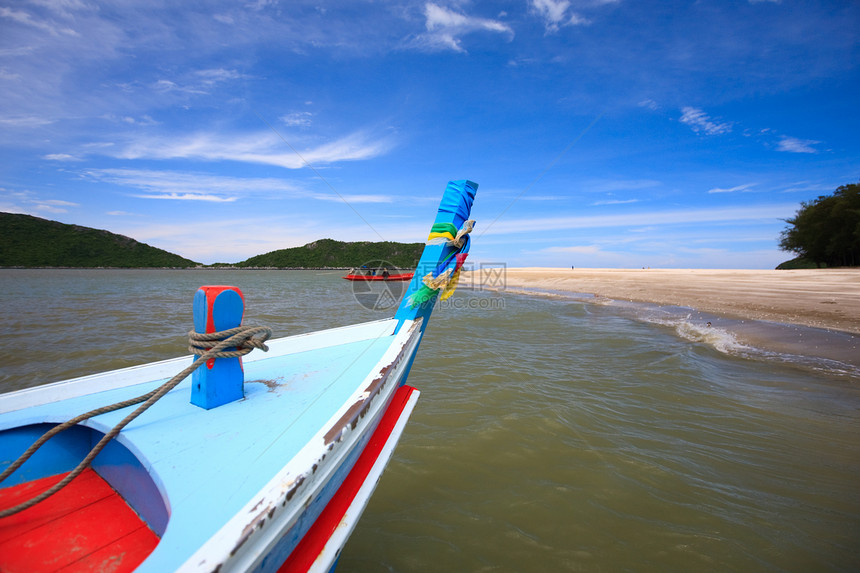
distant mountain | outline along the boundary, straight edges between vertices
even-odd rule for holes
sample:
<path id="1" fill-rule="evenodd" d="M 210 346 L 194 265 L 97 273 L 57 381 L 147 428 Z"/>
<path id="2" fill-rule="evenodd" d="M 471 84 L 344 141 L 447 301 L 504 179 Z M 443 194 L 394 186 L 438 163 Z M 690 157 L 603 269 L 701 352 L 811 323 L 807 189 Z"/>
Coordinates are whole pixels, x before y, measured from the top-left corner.
<path id="1" fill-rule="evenodd" d="M 52 221 L 28 215 L 0 212 L 0 267 L 72 267 L 89 268 L 102 267 L 125 268 L 175 267 L 195 267 L 201 264 L 124 236 L 102 230 Z M 300 247 L 277 250 L 233 264 L 218 264 L 210 266 L 289 268 L 358 267 L 365 265 L 383 265 L 403 269 L 416 267 L 425 243 L 367 242 L 343 242 L 330 239 L 322 239 Z"/>
<path id="2" fill-rule="evenodd" d="M 22 214 L 0 213 L 0 266 L 13 267 L 105 267 L 131 268 L 154 267 L 183 267 L 198 266 L 196 262 L 123 236 L 106 231 L 75 225 L 70 225 Z"/>
<path id="3" fill-rule="evenodd" d="M 424 243 L 373 242 L 343 242 L 330 239 L 322 239 L 300 247 L 277 250 L 253 257 L 231 266 L 240 267 L 278 267 L 282 268 L 357 267 L 364 265 L 386 265 L 402 269 L 415 268 L 424 248 Z"/>

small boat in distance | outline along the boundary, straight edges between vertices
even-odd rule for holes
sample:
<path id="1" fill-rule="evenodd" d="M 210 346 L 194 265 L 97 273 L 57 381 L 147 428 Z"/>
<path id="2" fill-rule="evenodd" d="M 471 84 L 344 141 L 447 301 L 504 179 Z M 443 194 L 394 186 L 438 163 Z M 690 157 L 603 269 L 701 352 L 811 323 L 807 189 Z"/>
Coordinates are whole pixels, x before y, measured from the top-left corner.
<path id="1" fill-rule="evenodd" d="M 395 272 L 390 272 L 386 267 L 378 268 L 372 268 L 362 267 L 358 269 L 351 269 L 343 278 L 352 281 L 405 281 L 413 278 L 415 272 L 401 272 L 395 269 Z"/>
<path id="2" fill-rule="evenodd" d="M 95 571 L 156 573 L 173 572 L 330 572 L 377 485 L 417 401 L 420 391 L 405 384 L 436 301 L 452 294 L 469 247 L 470 213 L 477 185 L 466 180 L 449 182 L 413 279 L 392 318 L 270 340 L 269 328 L 241 325 L 246 300 L 237 287 L 203 286 L 194 294 L 189 338 L 193 355 L 48 384 L 0 395 L 0 568 L 0 572 Z"/>

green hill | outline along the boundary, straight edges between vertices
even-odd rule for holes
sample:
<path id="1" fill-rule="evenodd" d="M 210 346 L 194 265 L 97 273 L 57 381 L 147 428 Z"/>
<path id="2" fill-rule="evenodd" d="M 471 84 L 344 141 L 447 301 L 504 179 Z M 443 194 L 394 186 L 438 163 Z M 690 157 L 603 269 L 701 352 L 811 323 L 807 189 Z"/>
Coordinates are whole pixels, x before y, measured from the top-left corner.
<path id="1" fill-rule="evenodd" d="M 74 225 L 70 225 L 22 214 L 0 213 L 0 266 L 13 267 L 107 267 L 130 268 L 153 267 L 181 267 L 198 266 L 195 262 L 124 236 L 101 230 Z"/>
<path id="2" fill-rule="evenodd" d="M 300 247 L 277 250 L 250 258 L 231 266 L 242 267 L 279 267 L 283 268 L 322 267 L 358 267 L 365 264 L 371 265 L 384 264 L 403 269 L 416 267 L 424 247 L 424 243 L 372 242 L 343 242 L 330 239 L 322 239 Z"/>

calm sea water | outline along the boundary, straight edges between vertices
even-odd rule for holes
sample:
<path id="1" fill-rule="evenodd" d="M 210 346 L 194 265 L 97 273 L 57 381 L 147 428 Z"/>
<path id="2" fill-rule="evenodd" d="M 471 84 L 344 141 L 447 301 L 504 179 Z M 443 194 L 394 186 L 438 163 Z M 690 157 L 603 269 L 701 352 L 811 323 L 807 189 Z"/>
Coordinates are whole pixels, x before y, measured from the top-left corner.
<path id="1" fill-rule="evenodd" d="M 805 356 L 797 349 L 781 353 L 740 344 L 718 321 L 706 329 L 700 316 L 561 297 L 464 290 L 435 312 L 408 382 L 423 392 L 397 451 L 340 561 L 339 572 L 429 571 L 858 571 L 860 560 L 860 371 L 848 364 Z M 198 285 L 235 284 L 245 292 L 247 324 L 268 324 L 281 336 L 390 316 L 392 310 L 369 310 L 356 302 L 351 285 L 336 272 L 216 271 L 1 270 L 0 391 L 186 354 L 185 332 L 191 328 L 191 300 Z M 856 337 L 835 341 L 850 346 Z"/>

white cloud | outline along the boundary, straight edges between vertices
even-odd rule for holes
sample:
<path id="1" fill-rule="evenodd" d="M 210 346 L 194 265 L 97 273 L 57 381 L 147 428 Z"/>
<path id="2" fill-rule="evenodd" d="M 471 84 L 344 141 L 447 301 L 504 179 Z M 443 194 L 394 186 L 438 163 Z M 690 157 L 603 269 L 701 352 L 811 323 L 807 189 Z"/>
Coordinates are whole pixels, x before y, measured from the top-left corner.
<path id="1" fill-rule="evenodd" d="M 569 200 L 569 197 L 562 195 L 526 195 L 519 198 L 520 200 L 531 201 L 564 201 Z"/>
<path id="2" fill-rule="evenodd" d="M 80 161 L 81 159 L 73 155 L 62 153 L 57 154 L 48 154 L 43 156 L 42 155 L 43 159 L 54 161 Z"/>
<path id="3" fill-rule="evenodd" d="M 144 193 L 135 192 L 131 195 L 138 198 L 225 202 L 232 202 L 242 197 L 257 196 L 291 196 L 300 192 L 297 187 L 280 179 L 270 178 L 242 178 L 195 172 L 164 171 L 137 169 L 93 169 L 82 173 L 83 177 L 89 180 L 133 188 Z"/>
<path id="4" fill-rule="evenodd" d="M 0 7 L 0 17 L 12 20 L 20 24 L 30 26 L 46 32 L 53 36 L 77 36 L 79 35 L 75 30 L 52 21 L 47 21 L 35 18 L 30 13 L 18 10 L 14 10 L 4 7 Z"/>
<path id="5" fill-rule="evenodd" d="M 682 114 L 680 121 L 689 126 L 697 133 L 703 132 L 709 135 L 717 135 L 727 133 L 731 131 L 732 124 L 727 122 L 719 123 L 713 120 L 702 110 L 690 106 L 682 108 Z"/>
<path id="6" fill-rule="evenodd" d="M 372 229 L 355 217 L 354 222 L 334 226 L 323 218 L 283 215 L 218 219 L 209 218 L 200 221 L 166 222 L 147 224 L 145 218 L 125 220 L 118 219 L 111 231 L 119 233 L 204 263 L 221 262 L 237 262 L 253 256 L 279 249 L 299 246 L 325 237 L 343 241 L 380 240 L 377 230 L 385 240 L 408 242 L 413 242 L 426 235 L 425 223 L 414 225 L 397 222 L 385 225 L 375 224 Z M 265 229 L 266 233 L 249 233 L 247 229 Z M 219 240 L 213 241 L 212 236 L 217 236 Z"/>
<path id="7" fill-rule="evenodd" d="M 749 183 L 740 185 L 730 188 L 713 188 L 707 191 L 709 194 L 720 193 L 729 193 L 741 191 L 745 191 L 755 186 L 755 183 Z"/>
<path id="8" fill-rule="evenodd" d="M 182 137 L 164 136 L 139 138 L 121 149 L 104 151 L 122 159 L 188 159 L 204 161 L 230 161 L 274 165 L 290 169 L 300 169 L 309 165 L 317 166 L 339 162 L 371 159 L 387 152 L 394 145 L 389 138 L 373 139 L 370 134 L 360 131 L 314 148 L 293 151 L 281 138 L 271 132 L 260 132 L 230 136 L 219 133 L 202 132 Z"/>
<path id="9" fill-rule="evenodd" d="M 586 246 L 577 246 L 555 247 L 549 247 L 541 250 L 544 252 L 557 253 L 566 253 L 589 254 L 596 254 L 600 252 L 600 247 L 596 245 L 588 245 Z"/>
<path id="10" fill-rule="evenodd" d="M 798 206 L 794 203 L 786 203 L 718 209 L 698 209 L 667 211 L 660 211 L 574 217 L 556 217 L 536 218 L 497 222 L 488 222 L 477 235 L 488 234 L 493 235 L 523 233 L 533 234 L 544 231 L 559 230 L 630 227 L 639 229 L 643 224 L 654 225 L 686 225 L 702 223 L 756 221 L 766 220 L 775 221 L 787 218 L 795 214 Z"/>
<path id="11" fill-rule="evenodd" d="M 210 194 L 196 193 L 160 193 L 156 194 L 146 194 L 132 195 L 132 197 L 146 199 L 150 199 L 192 201 L 217 202 L 232 202 L 236 200 L 236 197 L 224 197 Z"/>
<path id="12" fill-rule="evenodd" d="M 44 199 L 37 196 L 32 191 L 15 191 L 5 188 L 0 188 L 0 211 L 7 212 L 29 214 L 39 216 L 49 213 L 66 213 L 70 207 L 79 207 L 79 203 L 64 200 L 54 199 Z"/>
<path id="13" fill-rule="evenodd" d="M 223 24 L 231 26 L 236 23 L 235 19 L 232 15 L 228 14 L 215 14 L 211 17 L 217 21 Z"/>
<path id="14" fill-rule="evenodd" d="M 78 203 L 62 200 L 35 200 L 37 210 L 55 213 L 62 213 L 67 212 L 66 207 L 76 207 L 80 205 Z"/>
<path id="15" fill-rule="evenodd" d="M 203 221 L 186 221 L 179 223 L 164 222 L 149 224 L 137 221 L 119 221 L 111 231 L 132 237 L 146 243 L 204 263 L 223 262 L 237 262 L 252 256 L 279 249 L 302 245 L 325 236 L 313 223 L 298 218 L 266 217 L 228 219 L 210 219 Z M 247 229 L 266 229 L 266 234 L 249 233 Z M 217 235 L 217 242 L 211 239 Z"/>
<path id="16" fill-rule="evenodd" d="M 467 34 L 478 31 L 483 31 L 506 34 L 511 39 L 514 33 L 511 27 L 501 21 L 470 16 L 460 13 L 428 1 L 424 7 L 426 34 L 419 35 L 411 43 L 412 47 L 430 51 L 442 51 L 449 50 L 457 52 L 466 52 L 461 43 L 461 37 Z"/>
<path id="17" fill-rule="evenodd" d="M 584 186 L 588 191 L 610 193 L 617 191 L 626 191 L 647 189 L 657 187 L 661 185 L 660 181 L 648 179 L 598 179 L 587 182 Z"/>
<path id="18" fill-rule="evenodd" d="M 16 81 L 21 79 L 21 74 L 15 72 L 11 72 L 4 68 L 0 68 L 0 80 L 9 81 Z"/>
<path id="19" fill-rule="evenodd" d="M 210 85 L 221 82 L 236 80 L 244 78 L 245 76 L 235 70 L 229 70 L 221 68 L 211 69 L 198 70 L 193 74 L 197 77 L 204 83 Z"/>
<path id="20" fill-rule="evenodd" d="M 159 122 L 155 120 L 149 115 L 145 114 L 138 118 L 130 116 L 118 116 L 111 114 L 106 114 L 101 118 L 114 122 L 122 123 L 130 125 L 145 126 L 150 126 L 159 125 Z"/>
<path id="21" fill-rule="evenodd" d="M 626 200 L 605 200 L 597 201 L 590 204 L 593 206 L 614 205 L 625 204 L 629 204 L 639 202 L 639 199 L 630 199 Z"/>
<path id="22" fill-rule="evenodd" d="M 286 125 L 292 127 L 309 127 L 313 121 L 311 119 L 313 115 L 311 112 L 295 112 L 283 116 L 278 119 Z"/>
<path id="23" fill-rule="evenodd" d="M 807 153 L 814 154 L 819 152 L 813 146 L 822 142 L 819 141 L 809 140 L 802 140 L 794 137 L 782 136 L 777 148 L 780 151 L 796 153 Z"/>
<path id="24" fill-rule="evenodd" d="M 5 125 L 11 127 L 20 127 L 29 128 L 45 126 L 53 123 L 53 120 L 42 117 L 30 116 L 7 117 L 0 117 L 0 125 Z"/>
<path id="25" fill-rule="evenodd" d="M 590 23 L 587 19 L 569 10 L 571 3 L 567 0 L 531 0 L 531 4 L 532 10 L 538 14 L 544 22 L 545 28 L 548 33 L 556 32 L 561 26 L 576 25 L 582 25 Z"/>
<path id="26" fill-rule="evenodd" d="M 358 203 L 387 203 L 392 202 L 392 198 L 390 196 L 369 194 L 347 195 L 329 194 L 315 194 L 310 197 L 315 199 L 336 202 L 345 202 L 349 204 Z"/>
<path id="27" fill-rule="evenodd" d="M 129 195 L 136 198 L 184 201 L 200 201 L 222 203 L 227 203 L 250 197 L 265 198 L 302 197 L 321 201 L 336 202 L 344 202 L 348 204 L 369 203 L 392 203 L 392 196 L 377 194 L 345 194 L 312 192 L 278 178 L 243 178 L 196 172 L 162 171 L 138 169 L 93 169 L 82 173 L 84 179 L 136 189 Z"/>

